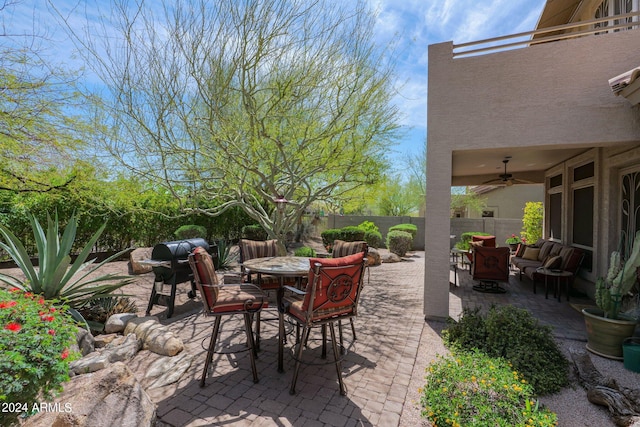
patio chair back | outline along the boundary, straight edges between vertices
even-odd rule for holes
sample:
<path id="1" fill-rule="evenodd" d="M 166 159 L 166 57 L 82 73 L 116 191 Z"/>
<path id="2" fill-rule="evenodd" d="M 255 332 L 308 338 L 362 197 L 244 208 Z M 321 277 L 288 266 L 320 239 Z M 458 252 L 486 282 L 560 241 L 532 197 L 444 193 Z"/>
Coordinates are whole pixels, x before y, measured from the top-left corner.
<path id="1" fill-rule="evenodd" d="M 341 240 L 335 240 L 332 249 L 332 257 L 337 258 L 362 252 L 366 256 L 368 252 L 368 246 L 367 242 L 363 241 L 355 241 L 349 242 Z"/>

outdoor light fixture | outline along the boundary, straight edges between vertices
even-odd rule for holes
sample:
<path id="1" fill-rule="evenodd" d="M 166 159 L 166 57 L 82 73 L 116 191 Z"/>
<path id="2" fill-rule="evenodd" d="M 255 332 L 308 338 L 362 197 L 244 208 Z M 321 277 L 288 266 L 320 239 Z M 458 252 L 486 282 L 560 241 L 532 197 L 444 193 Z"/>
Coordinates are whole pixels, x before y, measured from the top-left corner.
<path id="1" fill-rule="evenodd" d="M 273 200 L 273 201 L 276 205 L 278 210 L 283 210 L 285 207 L 289 202 L 283 195 L 277 195 Z"/>

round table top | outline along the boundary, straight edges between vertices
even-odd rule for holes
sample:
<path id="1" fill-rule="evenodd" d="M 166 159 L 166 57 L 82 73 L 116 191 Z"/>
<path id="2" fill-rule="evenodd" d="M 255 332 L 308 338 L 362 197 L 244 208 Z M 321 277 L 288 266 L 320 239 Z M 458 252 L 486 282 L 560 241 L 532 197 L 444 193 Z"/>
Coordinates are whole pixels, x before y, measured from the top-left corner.
<path id="1" fill-rule="evenodd" d="M 310 268 L 309 257 L 282 256 L 284 257 L 272 257 L 256 258 L 244 261 L 243 265 L 253 272 L 256 272 L 275 275 L 285 275 L 298 276 L 308 274 Z"/>
<path id="2" fill-rule="evenodd" d="M 544 268 L 540 268 L 536 270 L 536 271 L 542 274 L 550 276 L 565 277 L 571 276 L 574 274 L 566 270 L 552 269 Z"/>

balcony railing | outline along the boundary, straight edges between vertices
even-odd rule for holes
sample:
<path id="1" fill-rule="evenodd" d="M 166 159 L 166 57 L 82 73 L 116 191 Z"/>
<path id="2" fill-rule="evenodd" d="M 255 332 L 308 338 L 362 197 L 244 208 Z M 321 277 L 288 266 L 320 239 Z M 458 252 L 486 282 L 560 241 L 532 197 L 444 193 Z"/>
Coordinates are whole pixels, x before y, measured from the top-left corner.
<path id="1" fill-rule="evenodd" d="M 636 29 L 640 27 L 640 11 L 625 14 L 567 24 L 504 36 L 453 45 L 453 57 L 457 58 L 480 55 L 545 43 L 603 33 L 625 30 Z"/>

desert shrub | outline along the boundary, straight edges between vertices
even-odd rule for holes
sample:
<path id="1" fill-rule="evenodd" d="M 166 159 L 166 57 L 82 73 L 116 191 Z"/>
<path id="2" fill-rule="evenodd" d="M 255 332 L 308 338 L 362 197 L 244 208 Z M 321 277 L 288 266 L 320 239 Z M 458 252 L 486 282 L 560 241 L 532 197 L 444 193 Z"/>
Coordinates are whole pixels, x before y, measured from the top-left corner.
<path id="1" fill-rule="evenodd" d="M 183 225 L 178 228 L 174 233 L 175 236 L 178 240 L 196 238 L 206 238 L 207 234 L 206 228 L 203 226 L 192 224 L 186 224 L 188 225 Z"/>
<path id="2" fill-rule="evenodd" d="M 294 251 L 294 255 L 300 257 L 313 257 L 317 256 L 315 250 L 309 247 L 304 246 L 299 248 L 298 248 Z"/>
<path id="3" fill-rule="evenodd" d="M 366 231 L 364 237 L 364 241 L 366 241 L 369 247 L 378 248 L 382 246 L 383 241 L 381 233 L 377 231 Z"/>
<path id="4" fill-rule="evenodd" d="M 75 341 L 77 327 L 66 313 L 66 307 L 57 305 L 56 300 L 45 300 L 42 296 L 15 289 L 11 291 L 0 289 L 0 373 L 0 405 L 6 409 L 0 417 L 0 425 L 6 426 L 16 424 L 19 414 L 31 412 L 34 404 L 52 398 L 54 392 L 61 391 L 63 383 L 69 380 L 68 369 L 69 362 L 79 356 L 68 349 Z M 14 405 L 8 408 L 4 405 Z"/>
<path id="5" fill-rule="evenodd" d="M 395 225 L 389 228 L 389 231 L 402 231 L 410 234 L 412 238 L 413 239 L 414 239 L 417 233 L 417 226 L 413 224 L 412 224 L 404 223 L 406 224 L 401 224 Z"/>
<path id="6" fill-rule="evenodd" d="M 411 249 L 412 239 L 413 241 L 411 234 L 403 231 L 390 231 L 387 235 L 386 241 L 386 245 L 389 251 L 402 257 Z"/>
<path id="7" fill-rule="evenodd" d="M 545 408 L 540 407 L 534 399 L 534 391 L 521 374 L 514 370 L 510 363 L 503 359 L 491 357 L 478 350 L 470 351 L 454 351 L 451 356 L 439 356 L 427 369 L 426 383 L 421 393 L 422 416 L 428 418 L 434 426 L 546 426 L 551 427 L 557 424 L 557 415 Z"/>
<path id="8" fill-rule="evenodd" d="M 465 232 L 461 234 L 460 241 L 456 243 L 456 248 L 463 250 L 469 250 L 470 248 L 470 242 L 472 238 L 472 236 L 487 236 L 491 235 L 491 234 L 483 232 Z"/>
<path id="9" fill-rule="evenodd" d="M 456 323 L 452 323 L 444 334 L 445 342 L 450 346 L 467 350 L 476 348 L 493 357 L 502 357 L 509 361 L 517 371 L 521 372 L 534 389 L 536 394 L 542 395 L 556 392 L 568 384 L 568 361 L 558 347 L 551 333 L 551 327 L 542 325 L 526 310 L 510 306 L 492 307 L 485 317 L 481 315 L 479 309 L 465 309 L 462 318 Z"/>
<path id="10" fill-rule="evenodd" d="M 364 221 L 356 227 L 360 228 L 366 232 L 379 232 L 379 228 L 371 221 Z"/>
<path id="11" fill-rule="evenodd" d="M 232 268 L 232 264 L 237 261 L 238 255 L 239 254 L 230 252 L 233 244 L 223 239 L 217 241 L 216 247 L 217 255 L 214 260 L 214 266 L 216 270 L 226 270 Z"/>
<path id="12" fill-rule="evenodd" d="M 246 226 L 242 227 L 242 234 L 243 238 L 251 240 L 267 240 L 268 236 L 267 232 L 265 231 L 261 225 L 257 224 L 246 225 Z"/>

